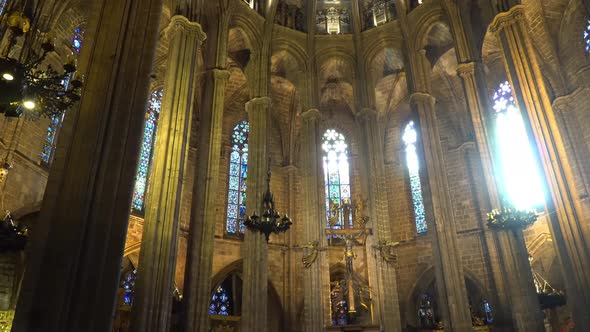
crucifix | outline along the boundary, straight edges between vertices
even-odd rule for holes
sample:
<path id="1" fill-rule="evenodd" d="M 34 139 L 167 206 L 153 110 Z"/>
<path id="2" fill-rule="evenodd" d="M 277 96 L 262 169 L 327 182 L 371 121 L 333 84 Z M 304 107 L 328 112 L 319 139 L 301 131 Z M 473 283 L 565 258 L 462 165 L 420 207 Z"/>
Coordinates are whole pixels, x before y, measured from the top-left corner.
<path id="1" fill-rule="evenodd" d="M 357 283 L 355 286 L 354 273 L 354 260 L 356 257 L 354 250 L 354 246 L 365 246 L 367 235 L 371 235 L 371 229 L 366 227 L 369 218 L 363 214 L 364 205 L 362 201 L 354 205 L 349 199 L 344 199 L 341 206 L 331 201 L 328 222 L 328 228 L 325 229 L 328 236 L 330 246 L 337 241 L 341 243 L 344 242 L 344 257 L 346 269 L 345 279 L 341 281 L 336 281 L 334 286 L 338 289 L 338 296 L 333 299 L 336 300 L 336 307 L 338 307 L 340 302 L 345 301 L 348 306 L 346 312 L 354 314 L 358 311 L 355 301 L 355 293 L 361 294 L 368 291 L 368 286 Z M 361 296 L 361 305 L 367 307 Z M 343 310 L 335 310 L 333 301 L 333 311 L 338 312 Z"/>

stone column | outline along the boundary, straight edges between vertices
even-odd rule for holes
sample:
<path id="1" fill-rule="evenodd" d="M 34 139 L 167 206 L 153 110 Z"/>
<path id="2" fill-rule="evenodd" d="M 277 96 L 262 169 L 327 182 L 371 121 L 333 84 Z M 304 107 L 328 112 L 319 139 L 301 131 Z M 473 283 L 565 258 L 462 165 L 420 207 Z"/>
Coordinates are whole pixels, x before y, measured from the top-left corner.
<path id="1" fill-rule="evenodd" d="M 358 115 L 364 149 L 362 158 L 364 162 L 363 168 L 365 169 L 364 175 L 368 183 L 368 201 L 371 202 L 369 211 L 370 222 L 374 230 L 374 237 L 378 241 L 371 241 L 376 254 L 371 256 L 376 257 L 374 264 L 376 268 L 376 285 L 372 285 L 373 298 L 378 300 L 379 312 L 379 321 L 384 331 L 402 331 L 395 266 L 393 258 L 385 256 L 390 255 L 394 246 L 391 231 L 387 189 L 386 182 L 384 156 L 384 140 L 380 126 L 377 112 L 365 107 Z"/>
<path id="2" fill-rule="evenodd" d="M 254 331 L 267 332 L 268 260 L 268 247 L 263 234 L 246 230 L 243 248 L 243 282 L 241 331 Z M 268 149 L 269 133 L 271 127 L 270 116 L 271 99 L 267 97 L 259 97 L 251 100 L 245 105 L 249 118 L 250 131 L 249 136 L 248 187 L 247 191 L 248 203 L 247 210 L 249 215 L 255 214 L 260 215 L 263 197 L 266 187 L 268 160 L 269 153 Z"/>
<path id="3" fill-rule="evenodd" d="M 304 321 L 303 326 L 305 332 L 323 332 L 325 326 L 331 325 L 330 286 L 330 279 L 327 255 L 327 238 L 324 231 L 326 223 L 324 207 L 324 194 L 321 185 L 323 181 L 321 152 L 320 113 L 317 109 L 310 109 L 303 113 L 302 142 L 302 163 L 303 167 L 302 178 L 304 205 L 303 233 L 304 255 L 311 255 L 317 250 L 317 260 L 304 270 Z"/>
<path id="4" fill-rule="evenodd" d="M 410 102 L 414 110 L 418 113 L 420 122 L 420 131 L 423 145 L 425 165 L 427 169 L 429 188 L 431 199 L 432 221 L 428 224 L 433 246 L 434 263 L 436 274 L 436 285 L 440 304 L 445 320 L 445 329 L 452 331 L 472 331 L 472 326 L 461 260 L 461 256 L 457 246 L 457 237 L 453 214 L 443 150 L 438 127 L 438 122 L 435 109 L 435 99 L 431 94 L 415 92 L 410 97 Z M 424 58 L 424 53 L 419 55 Z"/>
<path id="5" fill-rule="evenodd" d="M 522 230 L 504 231 L 493 232 L 483 225 L 484 240 L 488 249 L 496 294 L 492 294 L 497 302 L 495 307 L 494 328 L 509 331 L 540 331 L 543 327 L 541 313 L 528 259 L 528 254 Z M 501 207 L 501 200 L 498 191 L 494 169 L 493 135 L 489 135 L 489 129 L 493 130 L 494 124 L 492 119 L 487 119 L 491 109 L 487 100 L 483 68 L 481 63 L 473 62 L 459 65 L 458 73 L 462 78 L 479 151 L 489 201 L 484 202 L 488 212 L 492 209 Z"/>
<path id="6" fill-rule="evenodd" d="M 197 55 L 200 45 L 206 37 L 199 23 L 191 22 L 184 16 L 173 16 L 167 31 L 169 38 L 168 67 L 164 85 L 162 105 L 159 117 L 149 189 L 147 195 L 146 210 L 138 269 L 138 279 L 136 287 L 136 298 L 132 328 L 137 332 L 164 331 L 169 330 L 172 305 L 179 219 L 183 177 L 186 162 L 197 79 Z"/>
<path id="7" fill-rule="evenodd" d="M 205 89 L 199 117 L 199 138 L 197 150 L 198 155 L 195 170 L 195 182 L 193 192 L 193 203 L 188 248 L 187 266 L 185 274 L 184 301 L 186 309 L 186 316 L 184 317 L 185 331 L 195 332 L 200 331 L 209 332 L 209 306 L 211 298 L 211 280 L 215 226 L 217 213 L 216 208 L 218 200 L 219 157 L 221 152 L 222 142 L 223 120 L 225 86 L 230 74 L 227 70 L 211 69 L 206 74 Z"/>
<path id="8" fill-rule="evenodd" d="M 50 176 L 51 180 L 46 190 L 38 224 L 30 242 L 31 254 L 18 303 L 13 331 L 24 332 L 32 331 L 69 332 L 79 331 L 102 332 L 111 330 L 132 195 L 134 176 L 137 166 L 149 92 L 149 77 L 154 59 L 162 1 L 101 0 L 92 2 L 87 36 L 81 58 L 80 72 L 85 73 L 86 81 L 80 105 L 66 120 L 65 127 L 72 128 L 69 145 L 62 158 L 54 164 Z"/>
<path id="9" fill-rule="evenodd" d="M 550 226 L 558 255 L 563 268 L 569 305 L 572 311 L 576 328 L 585 331 L 590 329 L 590 256 L 587 222 L 584 218 L 568 158 L 555 114 L 550 102 L 545 85 L 528 32 L 525 16 L 525 6 L 518 5 L 505 12 L 498 14 L 489 28 L 497 37 L 504 55 L 506 70 L 515 93 L 515 98 L 524 118 L 528 134 L 536 143 L 551 197 L 548 207 L 551 220 Z"/>

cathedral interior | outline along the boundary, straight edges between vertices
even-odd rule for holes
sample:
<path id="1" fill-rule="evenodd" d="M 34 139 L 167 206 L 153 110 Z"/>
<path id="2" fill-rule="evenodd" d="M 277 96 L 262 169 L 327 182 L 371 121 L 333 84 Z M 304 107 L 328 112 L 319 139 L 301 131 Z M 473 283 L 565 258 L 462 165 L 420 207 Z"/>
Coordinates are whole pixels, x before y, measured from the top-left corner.
<path id="1" fill-rule="evenodd" d="M 147 332 L 494 331 L 590 331 L 590 0 L 0 0 L 0 332 Z"/>

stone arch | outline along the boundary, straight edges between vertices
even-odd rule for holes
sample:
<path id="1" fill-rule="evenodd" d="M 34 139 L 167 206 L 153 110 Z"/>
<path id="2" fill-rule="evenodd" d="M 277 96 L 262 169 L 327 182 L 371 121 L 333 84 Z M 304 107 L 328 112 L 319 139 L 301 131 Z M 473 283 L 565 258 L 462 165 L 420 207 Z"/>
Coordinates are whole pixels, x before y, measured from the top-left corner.
<path id="1" fill-rule="evenodd" d="M 278 293 L 272 281 L 268 279 L 268 308 L 274 312 L 268 314 L 269 324 L 269 332 L 279 332 L 284 325 L 284 306 Z M 242 280 L 243 264 L 243 259 L 238 259 L 228 264 L 219 270 L 212 278 L 210 293 L 213 293 L 216 287 L 220 284 L 229 276 L 235 274 Z"/>
<path id="2" fill-rule="evenodd" d="M 410 49 L 417 51 L 423 48 L 427 45 L 428 41 L 428 36 L 433 27 L 438 23 L 446 20 L 446 15 L 442 8 L 438 6 L 430 8 L 425 13 L 419 17 L 419 19 L 416 24 L 415 30 L 412 37 L 410 37 L 408 41 Z"/>
<path id="3" fill-rule="evenodd" d="M 559 34 L 557 39 L 559 56 L 566 69 L 566 74 L 570 82 L 579 86 L 588 86 L 588 80 L 590 76 L 589 70 L 585 70 L 586 75 L 580 75 L 580 71 L 584 69 L 590 67 L 590 57 L 586 55 L 582 35 L 589 18 L 585 11 L 581 1 L 574 0 L 570 0 L 568 5 L 563 14 L 559 30 Z"/>

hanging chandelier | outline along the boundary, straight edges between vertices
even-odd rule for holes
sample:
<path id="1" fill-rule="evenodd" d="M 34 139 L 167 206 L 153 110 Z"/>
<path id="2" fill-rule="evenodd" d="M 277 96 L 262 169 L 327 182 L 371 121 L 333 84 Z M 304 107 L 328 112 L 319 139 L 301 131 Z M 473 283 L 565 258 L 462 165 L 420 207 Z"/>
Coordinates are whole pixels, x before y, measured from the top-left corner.
<path id="1" fill-rule="evenodd" d="M 24 63 L 9 56 L 12 49 L 16 45 L 17 38 L 29 31 L 30 27 L 30 21 L 21 11 L 15 11 L 7 17 L 8 31 L 8 41 L 6 46 L 0 54 L 0 113 L 4 113 L 5 117 L 20 117 L 23 113 L 29 118 L 38 119 L 41 115 L 49 117 L 59 116 L 80 99 L 81 88 L 83 84 L 80 78 L 75 77 L 76 67 L 76 59 L 74 55 L 70 56 L 61 73 L 44 63 L 49 53 L 55 52 L 54 40 L 49 35 L 41 45 L 43 52 L 38 59 Z"/>
<path id="2" fill-rule="evenodd" d="M 269 241 L 270 234 L 274 233 L 277 234 L 284 232 L 290 229 L 292 222 L 288 215 L 281 216 L 278 210 L 275 209 L 274 197 L 270 189 L 270 179 L 271 175 L 270 166 L 270 160 L 267 175 L 267 188 L 263 198 L 261 216 L 256 215 L 256 213 L 250 216 L 244 221 L 244 225 L 252 232 L 258 232 L 264 234 L 267 242 Z"/>

